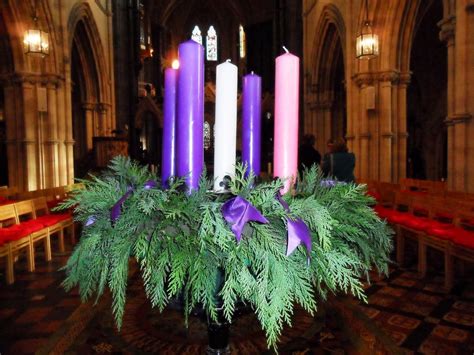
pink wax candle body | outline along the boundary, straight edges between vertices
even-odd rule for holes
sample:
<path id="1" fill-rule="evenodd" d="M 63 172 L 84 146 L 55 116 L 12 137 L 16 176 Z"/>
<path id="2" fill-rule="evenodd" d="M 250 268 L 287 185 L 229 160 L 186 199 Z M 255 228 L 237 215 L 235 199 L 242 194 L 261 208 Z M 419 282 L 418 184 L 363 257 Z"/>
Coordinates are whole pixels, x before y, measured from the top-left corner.
<path id="1" fill-rule="evenodd" d="M 274 135 L 274 176 L 285 180 L 284 187 L 281 192 L 285 193 L 289 191 L 297 176 L 298 146 L 298 127 L 299 105 L 299 58 L 287 52 L 276 58 L 275 81 L 275 112 Z"/>

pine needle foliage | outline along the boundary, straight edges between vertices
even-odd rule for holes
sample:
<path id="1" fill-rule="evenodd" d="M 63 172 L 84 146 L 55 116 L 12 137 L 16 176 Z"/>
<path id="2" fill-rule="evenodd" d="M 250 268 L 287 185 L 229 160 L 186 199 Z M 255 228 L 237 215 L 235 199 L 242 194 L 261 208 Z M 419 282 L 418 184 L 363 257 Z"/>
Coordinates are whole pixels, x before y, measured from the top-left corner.
<path id="1" fill-rule="evenodd" d="M 86 188 L 74 192 L 61 208 L 74 208 L 76 220 L 84 225 L 81 238 L 65 267 L 67 276 L 62 285 L 68 290 L 78 285 L 83 302 L 95 295 L 97 300 L 108 286 L 113 298 L 112 310 L 119 329 L 121 325 L 125 306 L 129 258 L 135 258 L 140 266 L 145 291 L 153 306 L 163 310 L 173 297 L 183 298 L 186 317 L 197 307 L 203 307 L 211 319 L 218 321 L 218 308 L 222 307 L 225 318 L 231 322 L 237 307 L 242 302 L 252 307 L 267 337 L 268 346 L 275 349 L 283 326 L 291 323 L 294 305 L 298 304 L 312 314 L 317 310 L 318 303 L 325 300 L 329 292 L 351 294 L 366 301 L 361 280 L 375 266 L 381 273 L 387 273 L 392 233 L 384 221 L 380 220 L 370 207 L 372 200 L 365 193 L 365 185 L 338 184 L 330 188 L 323 184 L 320 170 L 315 167 L 305 170 L 297 184 L 296 193 L 283 196 L 291 209 L 288 213 L 275 197 L 284 184 L 279 179 L 254 185 L 252 176 L 245 178 L 245 166 L 237 166 L 236 178 L 231 182 L 230 194 L 215 194 L 209 191 L 212 181 L 203 176 L 199 189 L 190 195 L 184 194 L 183 181 L 177 180 L 166 190 L 145 188 L 146 181 L 158 179 L 145 168 L 125 157 L 117 157 L 111 161 L 109 170 L 101 176 L 82 181 Z M 242 238 L 239 244 L 221 213 L 222 203 L 237 195 L 247 199 L 269 220 L 269 224 L 247 223 Z M 302 218 L 312 233 L 312 249 L 309 261 L 304 247 L 300 247 L 290 256 L 285 256 L 287 240 L 286 220 L 288 218 Z M 113 205 L 130 189 L 134 192 L 123 202 L 121 215 L 115 222 L 111 221 L 110 212 Z"/>

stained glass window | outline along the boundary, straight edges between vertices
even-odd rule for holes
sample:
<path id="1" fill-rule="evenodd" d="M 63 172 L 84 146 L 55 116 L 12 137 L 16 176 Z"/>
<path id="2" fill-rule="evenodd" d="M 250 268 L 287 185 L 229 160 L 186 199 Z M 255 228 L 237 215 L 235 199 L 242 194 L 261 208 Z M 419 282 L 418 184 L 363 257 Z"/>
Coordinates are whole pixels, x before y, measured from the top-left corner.
<path id="1" fill-rule="evenodd" d="M 144 5 L 141 1 L 139 4 L 139 9 L 140 37 L 140 48 L 141 50 L 145 50 L 146 48 L 146 39 L 145 30 L 144 11 Z"/>
<path id="2" fill-rule="evenodd" d="M 198 43 L 202 45 L 202 38 L 201 29 L 200 31 L 199 26 L 196 25 L 193 30 L 192 33 L 191 39 Z"/>
<path id="3" fill-rule="evenodd" d="M 207 32 L 206 45 L 206 57 L 208 61 L 217 61 L 217 34 L 213 26 L 210 26 Z"/>
<path id="4" fill-rule="evenodd" d="M 204 124 L 204 149 L 209 149 L 211 145 L 211 129 L 210 125 L 208 121 L 205 121 Z"/>
<path id="5" fill-rule="evenodd" d="M 239 25 L 239 52 L 240 58 L 245 58 L 246 54 L 246 35 L 244 29 L 242 25 Z"/>

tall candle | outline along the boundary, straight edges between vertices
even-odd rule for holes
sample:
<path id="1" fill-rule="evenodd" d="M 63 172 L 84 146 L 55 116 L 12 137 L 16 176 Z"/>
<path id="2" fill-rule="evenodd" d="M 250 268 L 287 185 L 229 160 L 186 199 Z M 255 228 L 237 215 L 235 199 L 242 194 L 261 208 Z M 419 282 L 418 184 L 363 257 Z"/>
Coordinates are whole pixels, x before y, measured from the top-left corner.
<path id="1" fill-rule="evenodd" d="M 242 123 L 242 162 L 247 165 L 247 175 L 252 171 L 257 177 L 260 173 L 261 145 L 261 77 L 252 73 L 245 76 L 244 75 L 243 82 Z"/>
<path id="2" fill-rule="evenodd" d="M 276 58 L 275 89 L 275 113 L 274 136 L 274 176 L 285 179 L 284 187 L 281 192 L 285 193 L 289 191 L 297 175 L 298 129 L 299 97 L 299 58 L 288 52 L 285 47 L 286 53 Z"/>
<path id="3" fill-rule="evenodd" d="M 229 59 L 225 62 L 216 66 L 216 99 L 215 116 L 214 137 L 215 141 L 214 148 L 214 191 L 222 191 L 225 189 L 224 180 L 225 175 L 231 178 L 235 177 L 236 151 L 236 136 L 237 114 L 237 81 L 238 71 L 237 66 L 231 63 Z"/>
<path id="4" fill-rule="evenodd" d="M 164 93 L 163 112 L 164 110 L 163 123 L 162 150 L 162 168 L 161 173 L 162 185 L 166 187 L 168 186 L 168 180 L 172 177 L 176 175 L 175 159 L 176 157 L 175 151 L 176 139 L 176 93 L 177 87 L 178 69 L 168 68 L 165 71 Z"/>
<path id="5" fill-rule="evenodd" d="M 203 171 L 204 161 L 204 139 L 203 135 L 204 115 L 204 47 L 193 40 L 189 40 L 180 44 L 178 48 L 180 67 L 178 75 L 177 104 L 177 116 L 176 133 L 177 141 L 176 162 L 177 176 L 184 177 L 188 193 L 198 188 L 201 175 Z"/>

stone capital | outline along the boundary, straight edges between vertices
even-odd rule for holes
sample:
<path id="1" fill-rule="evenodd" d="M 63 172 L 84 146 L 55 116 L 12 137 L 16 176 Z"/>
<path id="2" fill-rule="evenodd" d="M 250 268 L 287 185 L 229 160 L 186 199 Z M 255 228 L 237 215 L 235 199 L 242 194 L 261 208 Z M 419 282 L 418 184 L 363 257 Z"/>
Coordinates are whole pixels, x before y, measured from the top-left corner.
<path id="1" fill-rule="evenodd" d="M 389 70 L 385 71 L 379 72 L 377 74 L 377 78 L 382 82 L 389 82 L 393 84 L 394 84 L 398 83 L 400 76 L 400 72 L 393 70 Z"/>
<path id="2" fill-rule="evenodd" d="M 409 84 L 411 80 L 412 72 L 410 71 L 408 72 L 404 72 L 399 74 L 399 84 L 402 85 L 407 85 Z"/>
<path id="3" fill-rule="evenodd" d="M 369 72 L 361 72 L 363 73 L 358 73 L 352 76 L 353 81 L 360 87 L 373 85 L 376 78 L 376 77 L 375 73 Z"/>
<path id="4" fill-rule="evenodd" d="M 96 106 L 96 110 L 101 114 L 103 114 L 107 113 L 108 109 L 110 106 L 109 104 L 103 103 L 99 103 Z"/>
<path id="5" fill-rule="evenodd" d="M 96 107 L 96 104 L 94 103 L 87 102 L 83 102 L 81 105 L 82 109 L 89 111 L 93 111 Z"/>
<path id="6" fill-rule="evenodd" d="M 381 135 L 381 137 L 388 139 L 393 139 L 395 136 L 396 135 L 392 132 L 382 132 Z"/>
<path id="7" fill-rule="evenodd" d="M 472 119 L 472 115 L 468 113 L 457 113 L 447 117 L 447 119 L 443 122 L 448 126 L 450 126 L 458 124 L 466 123 Z"/>
<path id="8" fill-rule="evenodd" d="M 448 17 L 443 19 L 437 23 L 437 24 L 440 29 L 439 37 L 440 41 L 445 42 L 448 46 L 453 44 L 454 42 L 455 35 L 456 21 L 456 17 L 452 15 Z"/>
<path id="9" fill-rule="evenodd" d="M 62 76 L 55 74 L 50 73 L 48 74 L 43 74 L 27 72 L 13 72 L 15 73 L 10 73 L 0 76 L 0 81 L 8 86 L 16 84 L 22 84 L 33 85 L 40 84 L 45 86 L 52 85 L 56 87 L 58 86 L 60 82 L 64 80 Z"/>

